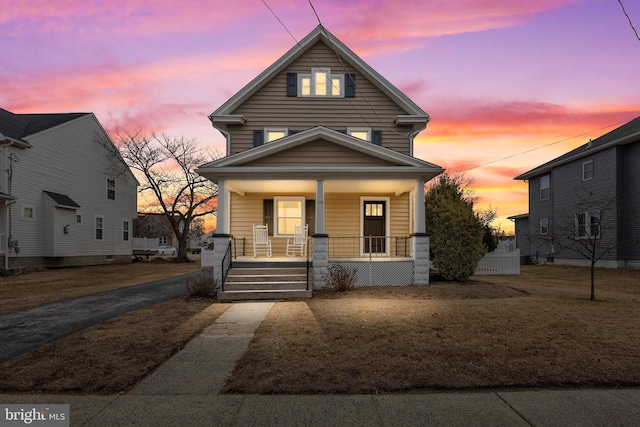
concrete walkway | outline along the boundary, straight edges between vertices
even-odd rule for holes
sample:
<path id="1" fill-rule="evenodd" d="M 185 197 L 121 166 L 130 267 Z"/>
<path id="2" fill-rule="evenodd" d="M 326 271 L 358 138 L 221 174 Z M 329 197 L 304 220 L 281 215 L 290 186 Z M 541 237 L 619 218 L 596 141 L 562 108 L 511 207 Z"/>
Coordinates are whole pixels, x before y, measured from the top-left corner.
<path id="1" fill-rule="evenodd" d="M 71 408 L 71 425 L 76 426 L 383 426 L 634 426 L 640 425 L 640 389 L 596 390 L 559 390 L 391 395 L 313 395 L 295 396 L 273 395 L 217 395 L 237 361 L 245 351 L 256 329 L 272 307 L 272 302 L 236 304 L 219 317 L 215 323 L 126 395 L 106 396 L 0 395 L 0 403 L 32 403 L 69 404 Z"/>

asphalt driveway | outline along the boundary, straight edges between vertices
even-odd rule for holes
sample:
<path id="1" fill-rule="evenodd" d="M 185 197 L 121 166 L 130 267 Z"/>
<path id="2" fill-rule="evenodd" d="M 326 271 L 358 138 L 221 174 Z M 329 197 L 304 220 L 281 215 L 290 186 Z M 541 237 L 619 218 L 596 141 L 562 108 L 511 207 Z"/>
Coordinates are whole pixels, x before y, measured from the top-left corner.
<path id="1" fill-rule="evenodd" d="M 114 317 L 186 294 L 185 284 L 188 273 L 166 279 L 97 293 L 61 301 L 21 311 L 0 315 L 0 363 L 35 349 L 44 344 L 58 340 L 86 328 Z"/>

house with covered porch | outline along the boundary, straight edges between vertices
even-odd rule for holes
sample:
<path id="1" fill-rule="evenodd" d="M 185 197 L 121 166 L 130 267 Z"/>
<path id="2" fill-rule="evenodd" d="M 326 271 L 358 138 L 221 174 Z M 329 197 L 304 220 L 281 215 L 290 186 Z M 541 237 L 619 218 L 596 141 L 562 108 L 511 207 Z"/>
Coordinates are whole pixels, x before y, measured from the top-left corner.
<path id="1" fill-rule="evenodd" d="M 312 281 L 314 289 L 324 287 L 327 268 L 333 262 L 350 264 L 358 269 L 358 283 L 375 285 L 410 284 L 426 284 L 429 280 L 429 239 L 425 232 L 424 207 L 424 184 L 444 171 L 441 167 L 413 156 L 414 137 L 425 128 L 430 118 L 424 111 L 323 27 L 319 26 L 209 116 L 214 127 L 226 137 L 226 157 L 201 166 L 197 172 L 218 184 L 217 230 L 214 236 L 214 273 L 221 282 L 226 275 L 225 259 L 237 259 L 240 251 L 245 258 L 253 258 L 254 225 L 267 225 L 271 250 L 271 260 L 281 259 L 287 253 L 287 241 L 293 238 L 296 225 L 308 226 L 308 256 L 312 266 Z M 255 258 L 269 258 L 266 254 Z"/>

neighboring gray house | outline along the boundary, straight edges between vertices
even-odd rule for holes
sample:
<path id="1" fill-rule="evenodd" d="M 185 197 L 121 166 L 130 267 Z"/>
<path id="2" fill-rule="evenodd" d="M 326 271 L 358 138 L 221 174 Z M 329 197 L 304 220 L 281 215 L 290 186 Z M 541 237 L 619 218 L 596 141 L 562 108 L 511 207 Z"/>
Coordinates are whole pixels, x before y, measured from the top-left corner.
<path id="1" fill-rule="evenodd" d="M 514 178 L 529 181 L 529 214 L 511 217 L 515 222 L 517 245 L 523 255 L 552 260 L 557 263 L 583 265 L 589 261 L 570 248 L 596 236 L 600 243 L 600 248 L 612 248 L 601 259 L 598 265 L 612 267 L 640 267 L 640 116 L 618 128 L 594 140 L 534 169 Z"/>
<path id="2" fill-rule="evenodd" d="M 138 182 L 120 157 L 105 131 L 92 113 L 42 114 L 15 114 L 0 108 L 0 261 L 0 270 L 97 264 L 125 261 L 130 263 L 132 253 L 133 221 L 136 216 Z"/>

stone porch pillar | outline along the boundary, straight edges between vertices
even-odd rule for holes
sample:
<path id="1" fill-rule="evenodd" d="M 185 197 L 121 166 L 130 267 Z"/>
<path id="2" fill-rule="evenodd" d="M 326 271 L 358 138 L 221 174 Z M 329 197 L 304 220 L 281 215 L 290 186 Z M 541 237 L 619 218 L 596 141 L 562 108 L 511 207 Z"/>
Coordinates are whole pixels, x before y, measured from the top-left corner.
<path id="1" fill-rule="evenodd" d="M 313 268 L 313 288 L 316 289 L 325 288 L 326 283 L 322 276 L 328 272 L 328 235 L 324 234 L 317 234 L 317 233 L 312 236 L 313 246 L 312 258 Z"/>
<path id="2" fill-rule="evenodd" d="M 414 278 L 414 285 L 425 285 L 429 284 L 430 256 L 430 246 L 429 235 L 426 233 L 416 233 L 412 236 L 413 248 Z"/>
<path id="3" fill-rule="evenodd" d="M 223 271 L 224 268 L 227 268 L 223 266 L 223 261 L 229 247 L 229 245 L 232 239 L 231 235 L 227 234 L 214 234 L 211 238 L 213 242 L 213 277 L 219 287 L 222 283 Z M 230 257 L 233 254 L 229 254 Z"/>

